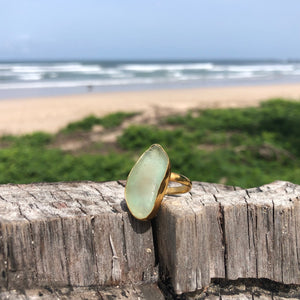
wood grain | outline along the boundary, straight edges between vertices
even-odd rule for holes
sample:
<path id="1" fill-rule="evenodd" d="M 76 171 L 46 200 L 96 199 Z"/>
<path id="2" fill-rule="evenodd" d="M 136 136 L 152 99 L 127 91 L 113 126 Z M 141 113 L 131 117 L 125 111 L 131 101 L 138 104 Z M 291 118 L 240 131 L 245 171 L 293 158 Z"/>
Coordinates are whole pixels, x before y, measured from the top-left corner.
<path id="1" fill-rule="evenodd" d="M 261 187 L 245 190 L 237 188 L 213 184 L 194 182 L 190 193 L 179 196 L 166 196 L 156 220 L 156 233 L 160 267 L 160 272 L 165 279 L 169 278 L 176 293 L 178 294 L 195 291 L 208 286 L 213 278 L 223 278 L 227 280 L 235 280 L 241 278 L 264 278 L 285 284 L 300 284 L 300 186 L 287 182 L 278 181 Z"/>
<path id="2" fill-rule="evenodd" d="M 78 182 L 44 183 L 21 185 L 0 185 L 0 299 L 36 299 L 40 293 L 46 299 L 58 298 L 67 299 L 110 299 L 114 297 L 121 299 L 163 299 L 162 293 L 157 286 L 159 265 L 161 282 L 170 282 L 175 293 L 164 292 L 172 296 L 184 293 L 187 299 L 201 299 L 203 292 L 210 299 L 285 299 L 282 290 L 295 286 L 286 297 L 300 298 L 300 185 L 279 181 L 257 188 L 244 190 L 239 188 L 194 181 L 191 193 L 165 197 L 158 215 L 152 223 L 138 221 L 129 214 L 124 199 L 124 181 L 113 182 Z M 241 279 L 270 280 L 278 286 L 284 284 L 276 293 L 268 291 L 257 294 L 257 289 L 231 290 L 230 281 L 237 281 Z M 207 291 L 215 280 L 224 280 L 229 289 Z"/>
<path id="3" fill-rule="evenodd" d="M 36 289 L 19 290 L 1 291 L 0 289 L 0 300 L 33 300 L 40 299 L 45 300 L 60 299 L 64 300 L 68 299 L 75 300 L 110 300 L 114 299 L 127 300 L 164 300 L 165 298 L 159 289 L 156 284 L 151 284 L 137 285 L 131 284 L 133 285 L 115 286 L 107 287 L 100 289 L 95 287 L 59 288 L 49 288 L 51 287 Z"/>
<path id="4" fill-rule="evenodd" d="M 99 286 L 116 285 L 130 282 L 134 283 L 153 282 L 157 280 L 157 273 L 155 265 L 155 256 L 151 223 L 137 221 L 128 214 L 124 200 L 124 187 L 116 182 L 99 183 L 89 182 L 79 182 L 75 183 L 51 183 L 20 185 L 0 185 L 0 285 L 10 289 L 50 286 L 60 287 L 69 286 L 75 287 L 101 285 Z"/>

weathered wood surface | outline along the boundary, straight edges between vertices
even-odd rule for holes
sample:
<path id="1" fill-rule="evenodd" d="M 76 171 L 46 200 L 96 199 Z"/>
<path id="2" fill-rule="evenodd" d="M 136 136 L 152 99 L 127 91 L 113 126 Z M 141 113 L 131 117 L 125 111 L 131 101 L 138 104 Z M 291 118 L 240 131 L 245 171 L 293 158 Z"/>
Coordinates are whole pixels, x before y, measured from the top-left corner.
<path id="1" fill-rule="evenodd" d="M 209 286 L 205 288 L 200 291 L 185 294 L 185 300 L 196 300 L 209 299 L 220 300 L 218 299 L 227 300 L 241 299 L 262 300 L 272 300 L 295 299 L 300 299 L 300 285 L 285 285 L 272 281 L 264 279 L 242 279 L 231 281 L 219 279 L 215 279 Z"/>
<path id="2" fill-rule="evenodd" d="M 48 286 L 60 287 L 71 286 L 75 287 L 101 285 L 99 286 L 116 285 L 132 282 L 133 283 L 152 282 L 157 280 L 152 229 L 150 222 L 138 222 L 128 214 L 124 200 L 124 187 L 117 182 L 102 183 L 84 182 L 64 183 L 17 185 L 0 185 L 0 286 L 8 289 L 29 288 Z"/>
<path id="3" fill-rule="evenodd" d="M 285 182 L 279 181 L 262 187 L 245 190 L 213 184 L 194 182 L 191 192 L 180 196 L 167 196 L 163 202 L 155 224 L 161 274 L 170 280 L 175 292 L 179 294 L 202 289 L 209 285 L 212 278 L 223 278 L 227 280 L 234 280 L 240 278 L 264 278 L 286 284 L 300 284 L 300 186 Z"/>
<path id="4" fill-rule="evenodd" d="M 121 287 L 117 286 L 107 287 L 100 289 L 93 287 L 67 288 L 49 288 L 51 287 L 37 289 L 19 290 L 0 291 L 0 300 L 34 300 L 38 299 L 45 300 L 57 299 L 62 300 L 110 300 L 114 299 L 127 300 L 164 300 L 164 297 L 157 285 L 152 283 L 153 284 L 135 285 L 126 285 Z"/>
<path id="5" fill-rule="evenodd" d="M 211 292 L 205 293 L 213 279 L 235 280 L 241 278 L 264 278 L 289 285 L 300 283 L 300 186 L 285 182 L 277 182 L 257 188 L 245 190 L 214 184 L 194 182 L 191 192 L 178 196 L 166 196 L 158 215 L 153 223 L 137 221 L 128 213 L 124 199 L 124 181 L 99 183 L 89 182 L 57 183 L 47 183 L 23 185 L 0 185 L 0 299 L 37 299 L 37 293 L 42 293 L 45 299 L 56 297 L 62 299 L 109 299 L 114 295 L 119 299 L 152 299 L 145 295 L 162 295 L 154 284 L 158 279 L 157 263 L 159 264 L 161 280 L 169 280 L 176 294 L 186 293 L 183 299 L 249 299 L 285 299 L 279 294 L 263 294 L 252 293 L 247 290 L 229 294 Z"/>
<path id="6" fill-rule="evenodd" d="M 266 289 L 260 287 L 260 284 L 247 286 L 242 283 L 235 283 L 233 284 L 229 282 L 226 286 L 217 284 L 212 284 L 200 293 L 190 293 L 179 296 L 169 293 L 163 293 L 156 284 L 132 285 L 104 287 L 104 288 L 91 287 L 69 288 L 71 287 L 59 288 L 53 288 L 49 287 L 36 289 L 22 290 L 18 290 L 0 291 L 0 300 L 34 300 L 38 299 L 45 300 L 57 299 L 64 300 L 110 300 L 114 299 L 123 300 L 165 300 L 201 300 L 205 299 L 212 300 L 283 300 L 294 300 L 299 299 L 299 288 L 287 288 L 277 287 L 271 291 L 270 288 Z"/>

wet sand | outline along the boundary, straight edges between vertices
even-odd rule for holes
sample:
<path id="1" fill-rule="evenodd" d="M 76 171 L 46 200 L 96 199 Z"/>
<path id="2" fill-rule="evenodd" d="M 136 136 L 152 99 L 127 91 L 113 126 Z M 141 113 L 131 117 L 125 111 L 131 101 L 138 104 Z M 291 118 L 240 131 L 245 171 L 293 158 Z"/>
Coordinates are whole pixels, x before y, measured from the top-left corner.
<path id="1" fill-rule="evenodd" d="M 223 87 L 174 90 L 138 91 L 126 92 L 94 93 L 87 94 L 25 99 L 12 99 L 0 101 L 0 134 L 18 134 L 29 133 L 35 131 L 55 132 L 70 122 L 78 120 L 91 114 L 101 116 L 118 111 L 142 111 L 151 113 L 154 110 L 164 110 L 164 112 L 182 112 L 194 108 L 211 108 L 238 107 L 257 106 L 261 101 L 279 97 L 300 100 L 300 84 L 285 84 L 283 85 L 253 86 Z"/>

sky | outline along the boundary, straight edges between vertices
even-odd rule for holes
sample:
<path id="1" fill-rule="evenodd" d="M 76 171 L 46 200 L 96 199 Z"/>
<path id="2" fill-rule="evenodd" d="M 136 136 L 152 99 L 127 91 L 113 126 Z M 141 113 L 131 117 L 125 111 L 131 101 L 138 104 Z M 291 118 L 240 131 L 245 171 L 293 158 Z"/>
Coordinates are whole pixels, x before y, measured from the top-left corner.
<path id="1" fill-rule="evenodd" d="M 233 59 L 300 59 L 300 0 L 165 0 L 159 1 L 123 0 L 45 0 L 0 0 L 0 60 L 87 59 L 87 60 L 98 59 L 106 60 L 121 59 L 137 60 L 150 59 Z"/>

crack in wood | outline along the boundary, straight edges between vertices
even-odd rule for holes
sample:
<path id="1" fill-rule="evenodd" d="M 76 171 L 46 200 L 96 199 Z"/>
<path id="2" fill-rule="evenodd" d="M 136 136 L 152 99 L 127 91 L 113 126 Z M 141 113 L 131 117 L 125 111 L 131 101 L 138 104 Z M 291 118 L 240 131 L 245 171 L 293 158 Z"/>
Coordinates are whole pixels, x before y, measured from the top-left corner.
<path id="1" fill-rule="evenodd" d="M 126 181 L 124 180 L 120 181 L 122 180 L 117 180 L 117 183 L 123 187 L 125 188 L 126 186 Z"/>
<path id="2" fill-rule="evenodd" d="M 3 230 L 3 226 L 0 222 L 0 254 L 2 254 L 3 260 L 3 266 L 5 270 L 2 270 L 0 276 L 5 279 L 5 286 L 8 290 L 9 283 L 8 285 L 8 271 L 7 256 L 5 252 L 4 245 Z"/>
<path id="3" fill-rule="evenodd" d="M 299 270 L 300 268 L 300 262 L 299 251 L 300 249 L 298 245 L 298 239 L 297 230 L 295 230 L 295 237 L 296 247 L 296 251 L 297 263 Z M 295 216 L 294 221 L 295 225 L 295 229 L 300 228 L 297 225 L 297 219 Z"/>
<path id="4" fill-rule="evenodd" d="M 197 201 L 198 199 L 202 205 L 203 206 L 205 206 L 205 204 L 202 199 L 201 196 L 199 196 L 195 194 L 194 194 L 192 190 L 191 190 L 187 193 L 189 194 L 191 199 L 193 200 L 193 196 L 197 197 Z"/>
<path id="5" fill-rule="evenodd" d="M 7 200 L 0 195 L 0 199 L 6 202 L 9 202 Z"/>
<path id="6" fill-rule="evenodd" d="M 128 263 L 127 252 L 126 241 L 125 243 L 126 239 L 125 225 L 124 222 L 124 217 L 122 214 L 122 233 L 124 241 L 123 246 L 123 255 L 127 263 Z"/>
<path id="7" fill-rule="evenodd" d="M 207 192 L 202 182 L 200 182 L 200 185 L 204 192 L 207 193 Z"/>
<path id="8" fill-rule="evenodd" d="M 244 199 L 246 204 L 247 214 L 247 226 L 248 240 L 249 254 L 248 252 L 249 258 L 250 261 L 250 255 L 251 255 L 250 251 L 251 247 L 250 236 L 250 223 L 249 221 L 250 217 L 249 204 L 245 196 Z M 250 198 L 249 194 L 247 192 L 248 197 Z"/>
<path id="9" fill-rule="evenodd" d="M 195 235 L 193 239 L 193 241 L 197 241 L 198 239 L 198 223 L 197 214 L 192 204 L 192 196 L 190 192 L 186 194 L 190 197 L 187 197 L 185 195 L 184 199 L 187 205 L 193 213 L 194 215 L 194 227 Z M 199 277 L 198 266 L 199 265 L 195 266 L 196 272 L 195 279 L 195 283 L 196 289 L 198 286 L 198 281 L 200 284 L 201 280 Z M 198 250 L 198 247 L 196 247 L 195 251 Z M 189 198 L 190 201 L 187 200 L 187 198 Z"/>
<path id="10" fill-rule="evenodd" d="M 275 225 L 275 204 L 273 198 L 271 199 L 272 203 L 272 215 L 273 235 L 272 239 L 273 243 L 273 248 L 274 250 L 276 246 L 275 242 L 276 244 L 275 237 L 275 228 L 276 230 Z M 274 266 L 275 268 L 274 264 L 272 265 L 273 271 L 273 279 L 275 276 L 275 270 Z"/>
<path id="11" fill-rule="evenodd" d="M 112 278 L 113 282 L 117 282 L 121 280 L 121 269 L 120 265 L 119 258 L 117 255 L 117 253 L 111 235 L 109 235 L 109 240 L 112 252 Z"/>
<path id="12" fill-rule="evenodd" d="M 66 238 L 65 230 L 63 222 L 63 218 L 60 216 L 59 216 L 62 229 L 62 238 L 64 253 L 66 269 L 68 285 L 71 286 L 71 279 L 70 270 L 69 261 L 67 253 L 67 249 Z"/>
<path id="13" fill-rule="evenodd" d="M 229 278 L 228 277 L 228 271 L 227 267 L 228 261 L 227 262 L 228 257 L 227 250 L 226 234 L 225 221 L 224 208 L 220 202 L 218 202 L 219 204 L 218 221 L 220 225 L 220 227 L 222 231 L 222 240 L 221 240 L 224 251 L 224 265 L 225 279 Z M 215 200 L 216 199 L 218 201 L 216 196 Z"/>
<path id="14" fill-rule="evenodd" d="M 25 192 L 37 201 L 38 201 L 38 198 L 32 193 L 22 187 L 23 186 L 19 184 L 15 185 L 21 190 Z"/>
<path id="15" fill-rule="evenodd" d="M 91 216 L 90 220 L 91 224 L 92 232 L 91 231 L 92 237 L 92 250 L 94 258 L 96 269 L 96 281 L 98 285 L 99 283 L 99 272 L 98 259 L 96 250 L 95 237 L 95 216 Z"/>
<path id="16" fill-rule="evenodd" d="M 66 191 L 64 191 L 66 195 L 68 195 L 71 200 L 76 202 L 77 204 L 78 202 L 79 207 L 78 207 L 83 214 L 85 215 L 89 215 L 85 209 L 84 209 L 82 204 L 79 199 L 75 198 L 74 198 Z"/>
<path id="17" fill-rule="evenodd" d="M 255 266 L 256 278 L 258 278 L 258 251 L 257 247 L 258 241 L 257 233 L 258 229 L 257 212 L 257 208 L 255 205 L 255 230 L 253 230 L 254 251 L 255 257 Z"/>
<path id="18" fill-rule="evenodd" d="M 111 204 L 103 195 L 101 191 L 99 189 L 92 185 L 89 185 L 90 187 L 97 191 L 101 198 L 110 208 L 112 212 L 118 212 Z"/>
<path id="19" fill-rule="evenodd" d="M 30 245 L 32 253 L 33 253 L 34 265 L 35 268 L 34 269 L 35 274 L 34 275 L 34 280 L 38 278 L 37 263 L 36 250 L 33 233 L 33 229 L 31 221 L 25 214 L 23 214 L 22 210 L 19 203 L 17 203 L 18 209 L 21 216 L 28 222 L 29 228 L 30 237 L 31 241 Z"/>

